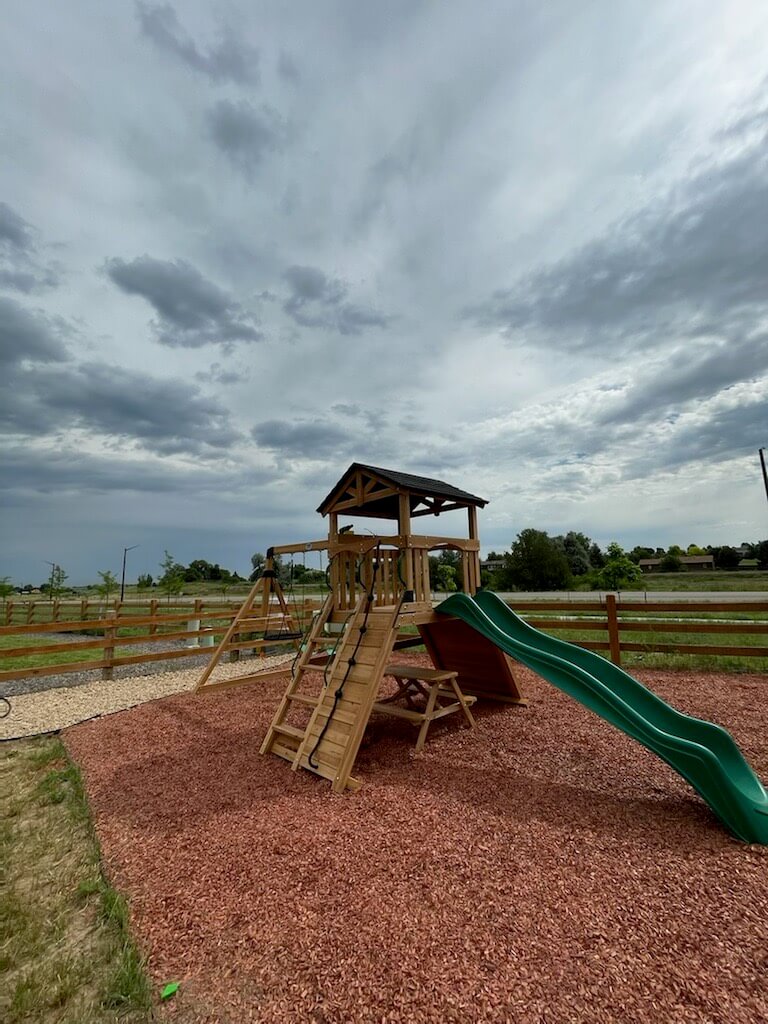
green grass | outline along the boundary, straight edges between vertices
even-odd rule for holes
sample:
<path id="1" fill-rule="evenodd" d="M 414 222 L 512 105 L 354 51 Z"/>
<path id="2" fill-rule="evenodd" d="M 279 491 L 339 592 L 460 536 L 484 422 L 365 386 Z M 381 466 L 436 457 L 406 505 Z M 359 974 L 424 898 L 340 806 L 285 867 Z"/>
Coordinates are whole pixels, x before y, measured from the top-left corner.
<path id="1" fill-rule="evenodd" d="M 118 1021 L 140 1024 L 153 1020 L 151 987 L 140 955 L 130 934 L 128 908 L 122 896 L 113 889 L 101 871 L 100 855 L 87 804 L 81 775 L 58 738 L 9 743 L 0 748 L 0 771 L 4 780 L 0 792 L 0 863 L 3 886 L 0 901 L 0 1018 L 7 1024 L 107 1024 Z"/>
<path id="2" fill-rule="evenodd" d="M 768 592 L 768 571 L 720 571 L 663 573 L 648 573 L 636 584 L 625 589 L 629 591 L 646 591 L 650 593 L 658 591 L 693 592 L 720 591 L 724 592 L 743 591 Z"/>

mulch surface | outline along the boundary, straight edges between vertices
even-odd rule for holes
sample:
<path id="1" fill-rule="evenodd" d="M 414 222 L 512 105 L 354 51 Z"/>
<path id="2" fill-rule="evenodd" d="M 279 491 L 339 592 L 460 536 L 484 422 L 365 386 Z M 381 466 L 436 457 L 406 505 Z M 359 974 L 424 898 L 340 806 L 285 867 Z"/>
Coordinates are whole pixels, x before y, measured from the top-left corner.
<path id="1" fill-rule="evenodd" d="M 518 675 L 532 702 L 528 708 L 476 704 L 477 730 L 467 731 L 455 715 L 432 725 L 424 754 L 413 756 L 416 730 L 393 718 L 372 718 L 354 773 L 365 781 L 359 794 L 334 795 L 325 781 L 257 752 L 285 683 L 263 684 L 210 697 L 176 696 L 69 729 L 64 738 L 84 773 L 107 868 L 117 886 L 130 896 L 134 928 L 156 982 L 183 980 L 180 994 L 163 1016 L 203 1022 L 542 1022 L 746 1022 L 768 1021 L 768 849 L 733 840 L 694 792 L 666 764 L 522 668 Z M 768 779 L 767 677 L 642 671 L 636 675 L 677 707 L 727 726 L 759 775 Z"/>

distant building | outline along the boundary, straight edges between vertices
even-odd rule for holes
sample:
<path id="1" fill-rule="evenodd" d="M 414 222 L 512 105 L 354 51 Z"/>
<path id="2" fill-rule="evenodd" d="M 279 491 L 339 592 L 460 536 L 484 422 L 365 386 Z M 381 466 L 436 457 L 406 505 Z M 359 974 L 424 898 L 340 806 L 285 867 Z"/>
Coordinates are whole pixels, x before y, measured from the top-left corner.
<path id="1" fill-rule="evenodd" d="M 481 571 L 492 573 L 499 571 L 504 567 L 504 559 L 495 559 L 493 560 L 480 561 Z"/>
<path id="2" fill-rule="evenodd" d="M 737 568 L 740 570 L 755 570 L 759 569 L 759 560 L 754 558 L 742 558 L 739 562 Z"/>
<path id="3" fill-rule="evenodd" d="M 683 571 L 703 571 L 715 569 L 714 560 L 712 555 L 695 555 L 693 556 L 678 556 Z M 648 558 L 639 560 L 639 566 L 644 573 L 659 571 L 663 558 Z"/>

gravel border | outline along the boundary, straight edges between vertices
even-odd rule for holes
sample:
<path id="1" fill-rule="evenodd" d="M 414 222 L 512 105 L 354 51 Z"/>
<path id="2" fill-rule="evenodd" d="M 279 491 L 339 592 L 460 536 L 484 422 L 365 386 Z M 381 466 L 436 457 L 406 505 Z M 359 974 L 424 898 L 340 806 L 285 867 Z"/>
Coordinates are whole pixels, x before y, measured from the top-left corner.
<path id="1" fill-rule="evenodd" d="M 116 713 L 146 702 L 193 689 L 206 665 L 205 658 L 177 659 L 190 667 L 168 671 L 166 662 L 146 663 L 141 674 L 128 675 L 125 666 L 120 677 L 110 681 L 100 680 L 99 672 L 75 673 L 33 680 L 40 683 L 54 681 L 52 686 L 10 696 L 10 713 L 0 720 L 0 742 L 54 732 L 93 718 Z M 246 674 L 246 665 L 258 672 L 284 664 L 288 672 L 294 657 L 293 653 L 261 658 L 242 659 L 238 662 L 218 664 L 211 680 L 227 679 Z"/>

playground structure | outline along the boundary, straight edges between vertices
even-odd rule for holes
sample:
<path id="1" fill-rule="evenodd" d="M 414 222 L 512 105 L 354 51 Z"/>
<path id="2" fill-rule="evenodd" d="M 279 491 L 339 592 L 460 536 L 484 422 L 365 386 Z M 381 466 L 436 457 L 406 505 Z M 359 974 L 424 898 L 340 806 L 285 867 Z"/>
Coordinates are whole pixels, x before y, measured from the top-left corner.
<path id="1" fill-rule="evenodd" d="M 440 481 L 353 463 L 316 511 L 329 519 L 328 539 L 270 549 L 264 570 L 196 686 L 200 694 L 285 675 L 285 669 L 251 673 L 232 679 L 210 682 L 215 666 L 235 634 L 258 628 L 264 635 L 257 643 L 286 642 L 297 648 L 290 679 L 261 747 L 261 754 L 274 754 L 331 781 L 333 790 L 358 789 L 361 781 L 351 774 L 372 711 L 394 714 L 421 725 L 418 746 L 422 746 L 432 719 L 459 712 L 473 725 L 470 706 L 477 699 L 527 705 L 514 674 L 514 661 L 520 662 L 662 758 L 687 780 L 731 831 L 743 841 L 768 844 L 768 796 L 731 737 L 723 728 L 677 712 L 627 673 L 589 651 L 551 637 L 526 624 L 494 595 L 480 591 L 477 512 L 487 501 Z M 293 622 L 275 571 L 274 555 L 327 550 L 329 594 L 304 637 Z M 463 591 L 434 608 L 429 579 L 429 552 L 443 549 L 460 551 Z M 468 512 L 468 537 L 454 538 L 413 534 L 412 519 L 462 509 Z M 339 526 L 339 515 L 397 521 L 396 535 L 359 535 Z M 426 670 L 391 662 L 394 652 L 424 644 L 435 668 Z M 387 676 L 400 681 L 398 691 L 388 699 L 378 700 L 382 680 Z M 426 708 L 415 707 L 412 696 L 418 692 L 427 698 Z M 395 706 L 401 696 L 409 703 L 407 709 Z"/>

